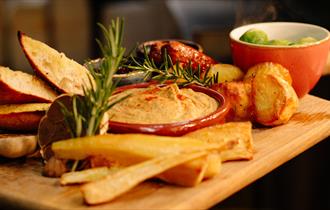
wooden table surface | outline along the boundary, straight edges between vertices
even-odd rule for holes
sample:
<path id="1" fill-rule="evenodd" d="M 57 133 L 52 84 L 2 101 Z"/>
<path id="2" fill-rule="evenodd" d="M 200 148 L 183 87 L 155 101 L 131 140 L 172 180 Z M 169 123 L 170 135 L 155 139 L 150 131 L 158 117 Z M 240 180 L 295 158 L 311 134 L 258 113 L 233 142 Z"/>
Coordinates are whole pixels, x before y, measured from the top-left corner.
<path id="1" fill-rule="evenodd" d="M 218 203 L 269 172 L 316 144 L 330 135 L 330 101 L 324 100 L 313 96 L 307 95 L 300 102 L 300 106 L 298 111 L 292 118 L 288 124 L 272 128 L 253 129 L 253 134 L 256 152 L 253 160 L 249 161 L 243 161 L 231 162 L 223 164 L 222 172 L 214 178 L 206 181 L 196 187 L 190 188 L 177 187 L 158 182 L 145 182 L 122 196 L 106 204 L 95 206 L 85 206 L 78 187 L 61 187 L 56 179 L 41 176 L 41 165 L 40 161 L 32 160 L 19 160 L 11 161 L 0 159 L 0 206 L 5 202 L 18 207 L 23 207 L 33 209 L 146 209 L 206 209 Z"/>

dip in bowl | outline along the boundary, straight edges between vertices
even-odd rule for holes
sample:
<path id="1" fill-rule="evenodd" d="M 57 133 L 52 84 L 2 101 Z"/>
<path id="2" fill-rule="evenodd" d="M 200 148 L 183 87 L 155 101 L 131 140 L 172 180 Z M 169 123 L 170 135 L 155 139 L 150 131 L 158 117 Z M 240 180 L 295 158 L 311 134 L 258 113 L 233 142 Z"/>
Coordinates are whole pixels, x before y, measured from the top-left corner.
<path id="1" fill-rule="evenodd" d="M 229 109 L 229 104 L 221 94 L 213 90 L 195 85 L 188 86 L 180 89 L 176 84 L 164 84 L 162 85 L 154 83 L 141 83 L 133 85 L 119 87 L 114 95 L 109 99 L 115 101 L 128 95 L 127 97 L 112 107 L 108 112 L 110 120 L 109 122 L 110 132 L 119 133 L 143 133 L 170 136 L 180 136 L 192 131 L 205 127 L 224 122 L 225 116 Z"/>
<path id="2" fill-rule="evenodd" d="M 232 54 L 234 64 L 246 72 L 250 67 L 262 62 L 270 61 L 281 64 L 289 70 L 293 81 L 293 87 L 299 97 L 302 97 L 312 89 L 319 79 L 325 66 L 330 46 L 330 36 L 328 30 L 319 26 L 304 23 L 286 22 L 269 22 L 265 23 L 259 23 L 242 26 L 235 29 L 230 32 L 230 38 Z M 297 45 L 272 45 L 256 44 L 250 43 L 240 40 L 241 36 L 250 29 L 256 29 L 264 31 L 268 36 L 270 40 L 298 40 L 304 37 L 314 37 L 317 41 L 309 43 Z"/>

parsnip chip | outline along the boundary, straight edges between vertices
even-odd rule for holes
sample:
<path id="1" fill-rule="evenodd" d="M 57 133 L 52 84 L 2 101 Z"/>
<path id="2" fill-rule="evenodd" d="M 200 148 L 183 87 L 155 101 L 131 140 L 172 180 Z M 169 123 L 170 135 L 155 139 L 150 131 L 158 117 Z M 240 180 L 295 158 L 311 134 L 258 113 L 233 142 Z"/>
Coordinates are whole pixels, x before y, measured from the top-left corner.
<path id="1" fill-rule="evenodd" d="M 112 173 L 116 172 L 122 168 L 116 167 L 110 167 L 112 168 L 104 167 L 99 167 L 97 168 L 93 168 L 80 171 L 66 173 L 61 176 L 60 183 L 61 185 L 78 184 L 95 181 L 103 178 Z"/>
<path id="2" fill-rule="evenodd" d="M 219 151 L 226 145 L 217 143 L 214 144 L 199 140 L 186 137 L 174 137 L 158 136 L 142 134 L 111 134 L 109 135 L 103 135 L 60 141 L 56 142 L 52 144 L 52 150 L 55 154 L 56 157 L 66 159 L 83 159 L 92 156 L 99 156 L 104 158 L 104 163 L 115 163 L 122 166 L 128 166 L 139 163 L 146 160 L 158 157 L 162 155 L 172 154 L 175 152 L 182 152 L 186 151 L 190 152 L 195 151 L 199 151 L 202 149 L 210 151 Z M 205 173 L 208 177 L 212 177 L 220 172 L 221 160 L 218 158 L 207 158 L 204 157 L 190 161 L 167 171 L 163 176 L 158 176 L 164 181 L 182 186 L 194 186 L 200 182 L 200 177 L 204 177 L 204 173 L 203 169 L 205 164 L 208 164 Z M 101 164 L 96 165 L 99 166 L 109 166 Z"/>
<path id="3" fill-rule="evenodd" d="M 205 141 L 209 143 L 218 143 L 222 144 L 225 143 L 226 147 L 220 152 L 222 161 L 236 160 L 247 159 L 252 159 L 253 155 L 253 149 L 252 128 L 252 124 L 249 122 L 231 122 L 224 124 L 203 128 L 185 135 L 187 137 L 199 139 Z"/>
<path id="4" fill-rule="evenodd" d="M 101 180 L 89 183 L 85 185 L 81 188 L 85 201 L 89 204 L 97 204 L 106 202 L 111 200 L 128 191 L 132 188 L 140 183 L 161 173 L 171 168 L 188 161 L 206 155 L 207 151 L 197 151 L 189 153 L 176 153 L 167 155 L 163 155 L 140 163 L 126 168 L 119 171 L 115 173 L 109 175 L 105 178 Z"/>
<path id="5" fill-rule="evenodd" d="M 219 150 L 225 145 L 217 143 L 210 143 L 196 139 L 185 137 L 176 137 L 160 136 L 141 134 L 110 134 L 106 135 L 101 135 L 85 137 L 54 142 L 52 145 L 52 150 L 57 158 L 80 160 L 92 156 L 101 155 L 105 157 L 110 157 L 116 160 L 119 160 L 121 165 L 131 165 L 149 159 L 154 158 L 161 155 L 172 154 L 175 152 L 183 152 L 188 151 L 188 152 L 204 150 Z"/>

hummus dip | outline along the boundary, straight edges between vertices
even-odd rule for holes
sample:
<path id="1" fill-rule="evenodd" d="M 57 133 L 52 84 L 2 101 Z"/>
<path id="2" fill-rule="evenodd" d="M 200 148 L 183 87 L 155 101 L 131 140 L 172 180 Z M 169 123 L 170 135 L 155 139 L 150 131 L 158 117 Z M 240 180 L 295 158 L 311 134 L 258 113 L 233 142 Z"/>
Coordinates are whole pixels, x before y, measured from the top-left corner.
<path id="1" fill-rule="evenodd" d="M 113 102 L 127 96 L 129 96 L 113 106 L 108 112 L 111 121 L 127 123 L 144 124 L 159 124 L 172 123 L 197 119 L 215 112 L 219 105 L 217 100 L 201 92 L 197 92 L 189 88 L 184 88 L 180 89 L 176 84 L 172 84 L 161 87 L 153 86 L 145 88 L 135 88 L 126 90 L 111 97 L 109 100 Z"/>

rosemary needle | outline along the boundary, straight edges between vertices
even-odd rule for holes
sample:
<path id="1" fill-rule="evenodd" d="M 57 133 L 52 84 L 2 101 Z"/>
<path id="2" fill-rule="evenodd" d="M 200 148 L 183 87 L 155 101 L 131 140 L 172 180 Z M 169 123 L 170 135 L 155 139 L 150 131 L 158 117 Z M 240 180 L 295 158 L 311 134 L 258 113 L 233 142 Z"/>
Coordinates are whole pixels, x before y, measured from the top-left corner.
<path id="1" fill-rule="evenodd" d="M 179 84 L 180 85 L 184 86 L 192 84 L 196 84 L 202 86 L 209 87 L 217 82 L 218 74 L 212 76 L 208 76 L 208 71 L 209 73 L 210 67 L 205 73 L 203 77 L 200 68 L 200 66 L 198 66 L 197 70 L 193 69 L 191 61 L 187 65 L 183 66 L 178 63 L 173 64 L 171 57 L 170 57 L 165 49 L 163 56 L 163 62 L 158 66 L 154 63 L 153 59 L 150 59 L 145 46 L 144 47 L 144 58 L 142 63 L 138 61 L 132 56 L 131 57 L 133 64 L 125 66 L 130 69 L 144 71 L 146 74 L 145 78 L 150 78 L 151 74 L 152 75 L 151 79 L 162 83 L 169 80 Z"/>
<path id="2" fill-rule="evenodd" d="M 83 88 L 84 95 L 80 96 L 76 95 L 72 96 L 72 114 L 66 107 L 62 106 L 62 112 L 64 116 L 67 127 L 71 134 L 72 138 L 84 136 L 90 136 L 98 134 L 99 132 L 101 121 L 105 113 L 118 101 L 110 103 L 108 99 L 112 94 L 116 87 L 118 82 L 114 82 L 112 78 L 119 67 L 125 52 L 125 48 L 122 47 L 123 31 L 123 27 L 124 23 L 123 19 L 117 18 L 116 20 L 112 20 L 108 28 L 99 23 L 98 25 L 102 31 L 104 38 L 104 43 L 97 39 L 97 42 L 103 55 L 103 59 L 101 61 L 100 67 L 96 69 L 92 65 L 88 65 L 87 67 L 92 77 L 89 81 L 91 85 Z"/>

